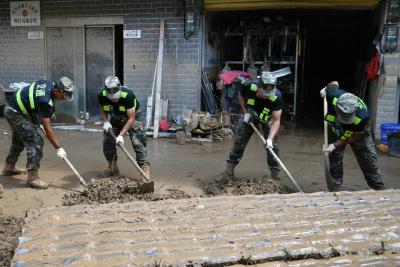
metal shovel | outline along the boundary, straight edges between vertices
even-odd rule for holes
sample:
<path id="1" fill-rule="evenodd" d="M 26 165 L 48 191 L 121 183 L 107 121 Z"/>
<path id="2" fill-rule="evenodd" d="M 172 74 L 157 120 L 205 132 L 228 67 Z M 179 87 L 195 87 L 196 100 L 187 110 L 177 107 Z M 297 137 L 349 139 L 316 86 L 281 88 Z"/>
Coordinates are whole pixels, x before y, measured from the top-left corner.
<path id="1" fill-rule="evenodd" d="M 75 174 L 79 179 L 81 184 L 85 187 L 87 187 L 87 185 L 83 178 L 82 177 L 74 167 L 67 157 L 66 156 L 63 158 L 67 163 L 68 165 Z"/>
<path id="2" fill-rule="evenodd" d="M 283 163 L 273 150 L 272 148 L 267 147 L 268 150 L 279 164 L 285 172 L 293 184 L 299 192 L 303 193 L 303 191 L 298 184 L 294 179 Z M 253 129 L 263 142 L 265 146 L 267 142 L 264 137 L 257 128 L 251 121 L 250 124 Z"/>
<path id="3" fill-rule="evenodd" d="M 78 178 L 81 184 L 85 187 L 87 187 L 87 185 L 83 178 L 75 168 L 66 156 L 62 159 L 65 160 L 68 165 L 70 168 Z M 41 128 L 42 132 L 47 139 L 47 137 L 46 133 L 43 126 L 43 125 L 40 125 L 40 130 Z"/>
<path id="4" fill-rule="evenodd" d="M 154 192 L 154 181 L 150 181 L 150 178 L 145 174 L 136 161 L 130 154 L 127 150 L 122 144 L 118 143 L 118 145 L 122 150 L 135 167 L 140 173 L 143 179 L 143 183 L 139 186 L 139 193 L 149 193 Z M 116 140 L 116 137 L 111 128 L 109 131 L 109 132 L 114 139 Z"/>

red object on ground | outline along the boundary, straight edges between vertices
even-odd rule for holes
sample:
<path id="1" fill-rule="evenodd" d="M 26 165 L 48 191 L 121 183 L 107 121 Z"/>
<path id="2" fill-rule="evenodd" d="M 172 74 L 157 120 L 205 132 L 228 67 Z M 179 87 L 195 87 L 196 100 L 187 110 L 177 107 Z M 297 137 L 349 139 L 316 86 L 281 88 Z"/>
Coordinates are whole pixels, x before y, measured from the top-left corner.
<path id="1" fill-rule="evenodd" d="M 169 130 L 169 126 L 170 127 L 168 122 L 166 121 L 168 120 L 160 120 L 159 125 L 160 130 L 163 132 L 167 132 Z"/>
<path id="2" fill-rule="evenodd" d="M 249 76 L 247 72 L 239 71 L 225 71 L 227 72 L 222 72 L 218 75 L 220 79 L 222 79 L 225 85 L 229 85 L 232 84 L 233 80 L 240 76 L 247 78 L 249 78 Z"/>

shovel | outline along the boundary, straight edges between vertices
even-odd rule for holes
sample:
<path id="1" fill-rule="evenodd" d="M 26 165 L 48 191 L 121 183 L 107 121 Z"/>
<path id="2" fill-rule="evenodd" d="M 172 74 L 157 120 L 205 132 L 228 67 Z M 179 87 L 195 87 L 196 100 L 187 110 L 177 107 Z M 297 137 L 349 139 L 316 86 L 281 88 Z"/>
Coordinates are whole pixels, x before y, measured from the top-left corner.
<path id="1" fill-rule="evenodd" d="M 283 163 L 273 150 L 272 148 L 267 147 L 268 151 L 272 154 L 275 159 L 279 164 L 285 172 L 290 179 L 292 183 L 296 188 L 299 192 L 303 193 L 303 191 L 294 179 Z M 266 145 L 266 141 L 264 137 L 252 122 L 250 122 L 250 124 L 253 129 L 263 142 L 265 146 Z"/>
<path id="2" fill-rule="evenodd" d="M 118 143 L 118 145 L 122 150 L 135 167 L 140 173 L 144 181 L 143 182 L 139 187 L 139 193 L 145 194 L 143 193 L 149 193 L 154 192 L 154 181 L 150 181 L 150 178 L 145 174 L 136 161 L 130 154 L 127 150 L 122 144 Z M 110 128 L 109 132 L 114 139 L 116 140 L 116 137 L 112 130 Z"/>
<path id="3" fill-rule="evenodd" d="M 335 187 L 336 188 L 333 182 L 333 179 L 330 173 L 329 167 L 330 165 L 329 157 L 329 153 L 324 153 L 324 160 L 325 176 L 327 187 L 330 192 L 331 192 L 335 191 Z M 326 114 L 327 116 L 328 109 L 327 105 L 326 96 L 323 98 L 324 104 L 324 143 L 326 147 L 328 144 L 328 125 L 326 120 L 325 119 Z"/>
<path id="4" fill-rule="evenodd" d="M 70 168 L 78 178 L 81 184 L 85 187 L 87 187 L 87 185 L 86 183 L 82 177 L 72 164 L 66 156 L 62 159 L 67 163 Z M 40 125 L 40 128 L 45 136 L 47 137 L 46 133 L 43 127 L 43 125 Z"/>
<path id="5" fill-rule="evenodd" d="M 74 173 L 79 179 L 81 184 L 85 187 L 87 187 L 87 185 L 82 177 L 74 167 L 67 157 L 66 156 L 63 158 Z"/>

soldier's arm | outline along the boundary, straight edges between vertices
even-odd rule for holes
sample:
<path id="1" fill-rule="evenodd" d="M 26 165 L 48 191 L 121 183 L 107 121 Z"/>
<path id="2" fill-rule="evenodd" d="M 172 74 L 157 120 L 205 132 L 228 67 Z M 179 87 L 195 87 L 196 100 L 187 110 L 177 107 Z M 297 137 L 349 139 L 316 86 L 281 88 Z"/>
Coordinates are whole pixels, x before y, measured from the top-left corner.
<path id="1" fill-rule="evenodd" d="M 282 110 L 272 111 L 272 123 L 270 129 L 269 136 L 268 134 L 268 139 L 274 140 L 273 139 L 277 133 L 280 127 L 280 123 L 281 119 Z"/>
<path id="2" fill-rule="evenodd" d="M 51 122 L 50 118 L 43 118 L 42 117 L 41 122 L 42 125 L 46 136 L 55 149 L 57 149 L 61 147 L 58 141 L 54 132 L 51 127 Z"/>
<path id="3" fill-rule="evenodd" d="M 133 108 L 127 109 L 127 113 L 128 119 L 121 131 L 120 134 L 122 136 L 126 134 L 129 130 L 135 121 L 136 111 L 135 107 L 131 107 Z"/>
<path id="4" fill-rule="evenodd" d="M 242 95 L 240 91 L 238 93 L 239 102 L 242 109 L 244 113 L 248 113 L 248 111 L 245 105 L 245 101 L 243 96 Z"/>
<path id="5" fill-rule="evenodd" d="M 103 121 L 104 122 L 108 121 L 108 117 L 107 113 L 104 112 L 100 106 L 100 115 Z"/>
<path id="6" fill-rule="evenodd" d="M 354 132 L 351 138 L 347 140 L 343 140 L 339 139 L 334 143 L 336 148 L 345 146 L 346 145 L 353 142 L 359 138 L 363 133 L 364 132 Z"/>

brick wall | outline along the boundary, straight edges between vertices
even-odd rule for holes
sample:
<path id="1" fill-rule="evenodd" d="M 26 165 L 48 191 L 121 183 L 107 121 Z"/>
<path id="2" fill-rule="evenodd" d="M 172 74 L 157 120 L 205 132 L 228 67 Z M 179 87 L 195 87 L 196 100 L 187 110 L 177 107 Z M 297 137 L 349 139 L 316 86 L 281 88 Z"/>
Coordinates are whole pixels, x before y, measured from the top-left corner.
<path id="1" fill-rule="evenodd" d="M 385 74 L 377 96 L 376 125 L 375 123 L 376 131 L 376 136 L 378 141 L 380 141 L 381 134 L 380 127 L 382 123 L 398 123 L 399 101 L 399 93 L 398 84 L 399 68 L 400 60 L 399 62 L 400 54 L 388 54 L 384 56 L 384 62 Z"/>
<path id="2" fill-rule="evenodd" d="M 177 1 L 158 0 L 134 1 L 112 0 L 107 1 L 93 0 L 80 1 L 72 0 L 55 1 L 51 0 L 41 0 L 41 16 L 42 22 L 48 18 L 89 17 L 119 16 L 123 17 L 124 29 L 140 29 L 142 34 L 141 39 L 124 39 L 124 77 L 125 85 L 134 89 L 145 110 L 146 98 L 150 95 L 156 58 L 158 51 L 160 18 L 165 19 L 165 33 L 164 56 L 162 88 L 161 94 L 169 99 L 169 113 L 171 117 L 180 113 L 184 107 L 198 109 L 200 105 L 200 69 L 199 65 L 201 44 L 199 30 L 188 39 L 184 39 L 183 26 L 183 13 Z M 46 78 L 45 67 L 45 40 L 27 40 L 27 31 L 46 31 L 43 27 L 10 27 L 9 1 L 0 1 L 0 57 L 3 61 L 0 65 L 0 83 L 6 86 L 13 81 L 33 81 L 37 79 Z"/>

